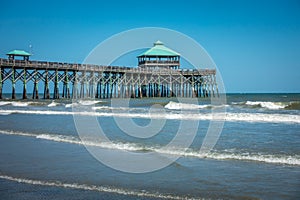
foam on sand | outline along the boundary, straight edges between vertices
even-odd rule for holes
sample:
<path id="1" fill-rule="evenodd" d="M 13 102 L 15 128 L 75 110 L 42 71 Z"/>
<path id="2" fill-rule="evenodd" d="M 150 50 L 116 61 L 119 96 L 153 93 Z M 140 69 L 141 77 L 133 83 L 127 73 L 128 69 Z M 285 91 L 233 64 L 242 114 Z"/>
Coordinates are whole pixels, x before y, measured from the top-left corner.
<path id="1" fill-rule="evenodd" d="M 135 190 L 131 190 L 120 188 L 104 186 L 90 185 L 86 184 L 74 183 L 66 183 L 59 181 L 53 181 L 39 180 L 24 178 L 19 178 L 0 174 L 0 178 L 3 179 L 20 183 L 35 185 L 46 186 L 55 187 L 66 188 L 84 190 L 100 192 L 110 193 L 122 195 L 127 195 L 139 197 L 150 198 L 172 199 L 179 199 L 177 200 L 184 199 L 190 199 L 189 197 L 170 195 L 172 194 L 164 194 L 149 192 L 142 190 L 143 191 Z M 194 199 L 196 198 L 191 198 Z"/>

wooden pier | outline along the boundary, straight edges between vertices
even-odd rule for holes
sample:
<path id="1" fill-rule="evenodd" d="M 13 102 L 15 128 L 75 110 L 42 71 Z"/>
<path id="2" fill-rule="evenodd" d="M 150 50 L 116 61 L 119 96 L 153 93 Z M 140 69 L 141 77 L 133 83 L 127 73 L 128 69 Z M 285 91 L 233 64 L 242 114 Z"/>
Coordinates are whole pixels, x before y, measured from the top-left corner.
<path id="1" fill-rule="evenodd" d="M 27 84 L 33 84 L 32 98 L 37 99 L 41 97 L 39 95 L 42 91 L 38 89 L 39 82 L 43 82 L 43 98 L 47 99 L 51 98 L 55 99 L 64 98 L 132 98 L 155 97 L 206 97 L 218 95 L 218 89 L 216 81 L 216 71 L 213 69 L 167 69 L 165 68 L 153 69 L 137 67 L 136 68 L 113 66 L 106 66 L 86 64 L 76 64 L 52 62 L 21 60 L 0 59 L 0 99 L 2 95 L 3 84 L 9 81 L 11 82 L 11 99 L 16 99 L 16 82 L 23 82 L 23 92 L 22 99 L 28 99 Z M 50 84 L 53 84 L 53 91 L 50 97 Z"/>

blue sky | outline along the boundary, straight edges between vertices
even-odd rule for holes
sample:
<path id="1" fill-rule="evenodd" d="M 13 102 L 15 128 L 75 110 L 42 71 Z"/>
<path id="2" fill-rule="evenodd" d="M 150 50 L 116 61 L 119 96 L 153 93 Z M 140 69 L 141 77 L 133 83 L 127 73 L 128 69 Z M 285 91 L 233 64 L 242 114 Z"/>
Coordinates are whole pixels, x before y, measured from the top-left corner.
<path id="1" fill-rule="evenodd" d="M 300 1 L 218 1 L 214 0 L 196 1 L 159 1 L 155 0 L 149 1 L 57 1 L 19 1 L 15 0 L 11 2 L 7 1 L 1 2 L 0 22 L 0 57 L 5 58 L 7 52 L 13 49 L 21 49 L 28 50 L 31 44 L 34 55 L 31 60 L 40 60 L 70 62 L 81 63 L 91 50 L 102 41 L 115 34 L 129 29 L 143 27 L 160 27 L 172 29 L 183 33 L 193 38 L 205 48 L 217 65 L 222 75 L 227 92 L 300 92 Z"/>

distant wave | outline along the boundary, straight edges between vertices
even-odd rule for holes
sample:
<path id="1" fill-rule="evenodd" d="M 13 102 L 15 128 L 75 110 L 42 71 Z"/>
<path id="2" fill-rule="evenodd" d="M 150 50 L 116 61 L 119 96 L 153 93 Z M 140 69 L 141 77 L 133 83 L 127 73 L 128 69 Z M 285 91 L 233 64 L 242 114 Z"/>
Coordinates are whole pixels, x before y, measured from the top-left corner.
<path id="1" fill-rule="evenodd" d="M 37 110 L 0 110 L 0 114 L 4 115 L 7 114 L 14 114 L 12 113 L 21 114 L 28 114 L 51 115 L 81 115 L 86 116 L 109 117 L 114 117 L 135 118 L 158 119 L 184 120 L 203 120 L 205 121 L 210 120 L 221 121 L 225 120 L 229 122 L 248 122 L 255 123 L 253 122 L 264 123 L 300 123 L 300 115 L 284 114 L 278 114 L 256 113 L 235 113 L 229 112 L 225 114 L 223 113 L 217 113 L 213 115 L 210 113 L 159 113 L 161 112 L 151 113 L 146 112 L 140 113 L 116 112 L 73 112 L 69 111 Z"/>
<path id="2" fill-rule="evenodd" d="M 244 104 L 246 105 L 255 106 L 259 106 L 263 108 L 272 109 L 281 109 L 285 108 L 286 105 L 282 104 L 284 103 L 278 102 L 272 102 L 256 101 L 248 101 Z"/>
<path id="3" fill-rule="evenodd" d="M 5 101 L 0 101 L 0 106 L 2 106 L 6 105 L 11 104 L 11 102 Z"/>
<path id="4" fill-rule="evenodd" d="M 202 158 L 206 158 L 220 160 L 236 160 L 247 161 L 262 162 L 276 164 L 299 165 L 300 165 L 300 155 L 293 156 L 287 155 L 273 155 L 258 153 L 242 153 L 236 152 L 232 153 L 224 152 L 214 152 L 203 154 L 198 153 L 200 152 L 188 152 L 176 151 L 172 150 L 172 151 L 165 152 L 169 154 L 173 154 L 177 155 L 178 154 L 182 156 L 188 156 Z"/>
<path id="5" fill-rule="evenodd" d="M 50 107 L 54 107 L 60 104 L 58 103 L 57 103 L 53 101 L 51 103 L 46 106 Z"/>
<path id="6" fill-rule="evenodd" d="M 24 101 L 23 101 L 0 101 L 0 106 L 10 105 L 16 107 L 26 107 L 33 104 L 37 104 L 38 106 L 38 104 L 43 105 L 43 103 L 41 102 Z"/>
<path id="7" fill-rule="evenodd" d="M 244 102 L 232 102 L 233 105 L 245 106 L 255 108 L 263 108 L 273 110 L 285 109 L 290 110 L 300 110 L 300 101 L 283 102 L 279 102 L 261 101 L 248 101 Z"/>
<path id="8" fill-rule="evenodd" d="M 25 107 L 29 105 L 30 104 L 32 103 L 30 102 L 11 102 L 12 107 L 13 106 L 20 107 Z"/>
<path id="9" fill-rule="evenodd" d="M 103 101 L 95 100 L 79 100 L 78 103 L 82 105 L 88 106 L 89 105 L 97 104 L 98 103 Z"/>
<path id="10" fill-rule="evenodd" d="M 23 178 L 19 178 L 6 175 L 0 174 L 0 178 L 3 179 L 20 183 L 35 185 L 46 186 L 57 187 L 75 189 L 86 190 L 90 191 L 103 192 L 116 194 L 123 195 L 127 195 L 139 197 L 150 198 L 171 199 L 179 200 L 182 199 L 196 199 L 184 196 L 177 196 L 169 194 L 164 194 L 151 192 L 135 190 L 130 190 L 121 188 L 102 186 L 84 184 L 74 183 L 65 183 L 58 181 L 52 181 L 38 180 Z"/>
<path id="11" fill-rule="evenodd" d="M 65 108 L 72 108 L 73 104 L 71 103 L 72 104 L 67 104 L 66 103 Z"/>
<path id="12" fill-rule="evenodd" d="M 198 109 L 207 108 L 211 105 L 199 105 L 193 104 L 183 103 L 179 103 L 171 101 L 169 103 L 165 105 L 165 108 L 173 110 L 184 110 L 184 109 L 189 110 Z"/>
<path id="13" fill-rule="evenodd" d="M 300 155 L 293 155 L 295 156 L 287 155 L 272 155 L 260 153 L 245 153 L 235 152 L 217 151 L 203 154 L 198 151 L 193 150 L 189 149 L 172 148 L 172 149 L 161 148 L 157 146 L 147 146 L 135 143 L 116 142 L 114 143 L 96 143 L 92 141 L 86 141 L 82 142 L 78 137 L 62 135 L 52 134 L 35 134 L 22 132 L 8 131 L 0 130 L 0 134 L 33 137 L 39 139 L 47 140 L 51 141 L 67 143 L 82 145 L 94 146 L 107 149 L 117 150 L 121 150 L 139 152 L 156 152 L 161 154 L 181 156 L 184 157 L 194 157 L 204 159 L 229 160 L 236 160 L 247 161 L 262 162 L 276 164 L 300 165 Z"/>

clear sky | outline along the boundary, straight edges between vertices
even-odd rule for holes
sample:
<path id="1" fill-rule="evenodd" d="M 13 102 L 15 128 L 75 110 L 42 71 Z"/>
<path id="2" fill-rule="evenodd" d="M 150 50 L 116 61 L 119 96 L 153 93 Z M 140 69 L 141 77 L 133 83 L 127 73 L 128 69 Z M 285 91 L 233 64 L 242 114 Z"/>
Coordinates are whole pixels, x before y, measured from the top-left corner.
<path id="1" fill-rule="evenodd" d="M 102 41 L 115 34 L 129 29 L 143 27 L 162 27 L 172 29 L 183 33 L 193 38 L 207 50 L 217 65 L 222 75 L 227 92 L 300 92 L 300 1 L 291 1 L 287 0 L 277 1 L 221 1 L 211 0 L 179 1 L 175 0 L 171 1 L 156 0 L 146 1 L 132 1 L 128 0 L 120 1 L 109 0 L 99 1 L 78 0 L 74 1 L 53 0 L 49 1 L 15 0 L 13 1 L 1 1 L 0 24 L 0 57 L 5 58 L 8 51 L 15 49 L 23 49 L 29 51 L 29 45 L 32 45 L 33 56 L 31 60 L 39 60 L 73 62 L 81 63 L 89 52 Z"/>

